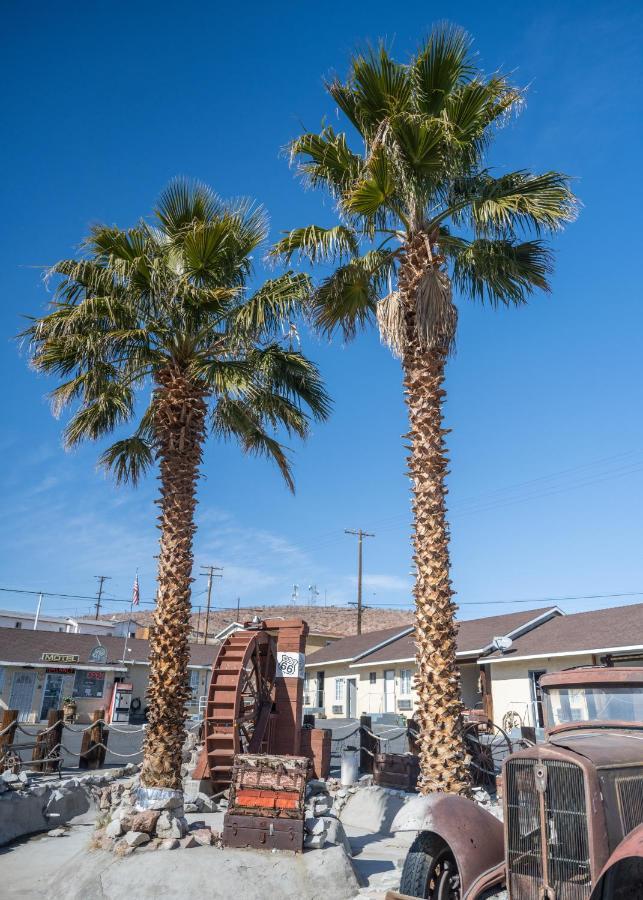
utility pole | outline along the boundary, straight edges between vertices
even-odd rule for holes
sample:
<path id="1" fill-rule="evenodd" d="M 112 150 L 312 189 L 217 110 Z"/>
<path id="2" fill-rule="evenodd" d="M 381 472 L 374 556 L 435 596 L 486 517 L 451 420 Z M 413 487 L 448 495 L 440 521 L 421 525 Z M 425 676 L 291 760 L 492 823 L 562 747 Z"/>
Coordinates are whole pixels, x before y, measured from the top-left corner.
<path id="1" fill-rule="evenodd" d="M 99 585 L 97 595 L 97 600 L 95 604 L 95 619 L 97 620 L 99 617 L 104 582 L 112 579 L 108 576 L 100 575 L 94 577 L 99 581 Z"/>
<path id="2" fill-rule="evenodd" d="M 208 577 L 206 614 L 205 621 L 205 627 L 203 643 L 206 644 L 207 642 L 209 623 L 213 577 L 222 577 L 223 568 L 214 566 L 201 566 L 202 570 L 202 575 L 207 575 Z"/>
<path id="3" fill-rule="evenodd" d="M 361 529 L 353 530 L 346 529 L 345 533 L 358 536 L 358 566 L 357 589 L 357 635 L 361 634 L 362 628 L 362 615 L 363 611 L 362 594 L 363 555 L 363 537 L 375 537 L 375 534 L 366 532 Z"/>

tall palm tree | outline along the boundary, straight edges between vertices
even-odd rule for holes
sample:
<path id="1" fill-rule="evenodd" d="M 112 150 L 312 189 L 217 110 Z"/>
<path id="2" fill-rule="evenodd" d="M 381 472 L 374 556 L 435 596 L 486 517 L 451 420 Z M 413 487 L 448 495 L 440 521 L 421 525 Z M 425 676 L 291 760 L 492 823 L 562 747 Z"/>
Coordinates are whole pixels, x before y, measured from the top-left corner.
<path id="1" fill-rule="evenodd" d="M 382 339 L 401 360 L 410 422 L 408 463 L 413 495 L 418 707 L 422 790 L 461 791 L 468 779 L 461 732 L 461 705 L 456 654 L 455 606 L 451 587 L 445 479 L 448 468 L 442 410 L 446 362 L 454 347 L 457 319 L 456 295 L 492 305 L 522 305 L 535 289 L 547 290 L 553 257 L 543 238 L 573 218 L 576 204 L 566 177 L 554 171 L 536 175 L 522 169 L 495 177 L 485 165 L 485 154 L 496 127 L 521 106 L 523 94 L 500 73 L 487 77 L 473 65 L 468 37 L 459 29 L 445 26 L 437 27 L 406 65 L 394 61 L 384 46 L 353 56 L 346 81 L 331 79 L 325 87 L 350 126 L 350 134 L 327 125 L 318 133 L 305 132 L 291 143 L 291 155 L 306 183 L 329 192 L 339 220 L 330 228 L 312 225 L 290 231 L 272 251 L 287 260 L 297 255 L 314 263 L 333 263 L 333 271 L 319 282 L 311 296 L 314 322 L 323 333 L 341 332 L 348 339 L 376 318 Z"/>
<path id="2" fill-rule="evenodd" d="M 160 546 L 157 602 L 150 642 L 149 723 L 145 736 L 142 785 L 179 789 L 186 702 L 189 696 L 188 667 L 196 487 L 206 434 L 237 439 L 245 453 L 266 455 L 276 463 L 290 489 L 294 488 L 288 452 L 276 435 L 280 431 L 303 439 L 309 432 L 310 418 L 325 419 L 330 404 L 316 367 L 300 353 L 281 345 L 281 327 L 295 315 L 309 289 L 307 276 L 288 271 L 251 291 L 252 258 L 268 236 L 265 213 L 246 202 L 224 203 L 203 185 L 176 181 L 165 191 L 155 209 L 153 225 L 144 220 L 129 230 L 97 225 L 85 241 L 82 258 L 61 261 L 51 269 L 58 282 L 53 308 L 26 329 L 35 369 L 64 380 L 52 393 L 54 411 L 74 407 L 63 436 L 68 447 L 112 433 L 117 427 L 136 419 L 133 435 L 119 439 L 101 454 L 100 463 L 119 480 L 136 483 L 158 460 L 160 487 Z M 136 400 L 142 400 L 142 412 L 136 416 Z"/>

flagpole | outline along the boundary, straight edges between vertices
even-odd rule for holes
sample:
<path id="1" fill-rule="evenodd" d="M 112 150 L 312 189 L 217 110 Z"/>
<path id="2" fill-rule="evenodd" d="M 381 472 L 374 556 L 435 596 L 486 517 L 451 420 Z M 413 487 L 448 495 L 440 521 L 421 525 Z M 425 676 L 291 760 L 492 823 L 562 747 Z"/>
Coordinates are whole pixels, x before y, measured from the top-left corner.
<path id="1" fill-rule="evenodd" d="M 129 626 L 132 620 L 133 608 L 135 595 L 138 595 L 138 568 L 136 571 L 135 584 L 130 603 L 130 615 L 127 624 L 124 645 L 122 662 L 126 664 L 126 655 L 129 637 Z"/>

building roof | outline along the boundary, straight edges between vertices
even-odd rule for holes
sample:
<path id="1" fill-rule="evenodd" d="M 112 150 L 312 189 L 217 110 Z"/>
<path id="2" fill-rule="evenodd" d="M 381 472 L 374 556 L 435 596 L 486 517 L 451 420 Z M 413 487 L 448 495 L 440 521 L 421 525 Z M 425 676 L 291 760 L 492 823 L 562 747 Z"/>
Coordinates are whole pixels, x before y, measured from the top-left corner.
<path id="1" fill-rule="evenodd" d="M 343 637 L 356 634 L 356 610 L 351 607 L 293 605 L 289 604 L 275 605 L 260 605 L 224 609 L 215 609 L 210 612 L 208 627 L 208 635 L 213 637 L 224 629 L 231 623 L 249 621 L 257 614 L 261 619 L 282 617 L 303 619 L 309 624 L 309 633 L 335 638 Z M 378 630 L 412 625 L 414 616 L 413 611 L 378 608 L 363 610 L 362 629 L 363 633 Z M 134 611 L 131 617 L 129 612 L 106 615 L 101 618 L 110 621 L 119 621 L 130 618 L 144 628 L 152 624 L 153 611 Z M 194 613 L 191 618 L 192 633 L 202 635 L 205 627 L 205 610 L 199 615 Z"/>
<path id="2" fill-rule="evenodd" d="M 412 630 L 412 626 L 408 625 L 404 627 L 395 627 L 346 637 L 318 650 L 307 657 L 307 665 L 317 665 L 325 663 L 351 662 L 358 659 L 382 645 L 390 645 L 394 641 Z"/>
<path id="3" fill-rule="evenodd" d="M 601 654 L 631 650 L 643 650 L 643 603 L 584 612 L 573 613 L 545 622 L 536 630 L 514 639 L 512 647 L 504 653 L 497 651 L 484 659 L 491 662 L 520 660 L 519 659 L 592 653 Z"/>
<path id="4" fill-rule="evenodd" d="M 415 656 L 415 635 L 412 628 L 388 629 L 343 639 L 310 655 L 306 665 L 316 665 L 320 663 L 333 663 L 348 660 L 356 665 L 364 665 L 383 662 L 412 660 Z M 494 637 L 520 633 L 522 629 L 530 628 L 551 617 L 561 615 L 556 606 L 543 609 L 527 610 L 507 614 L 462 621 L 458 623 L 457 654 L 461 657 L 466 656 L 477 657 L 484 649 L 489 648 Z"/>
<path id="5" fill-rule="evenodd" d="M 85 634 L 53 632 L 0 627 L 0 664 L 49 666 L 66 664 L 43 661 L 42 656 L 46 653 L 71 654 L 80 656 L 78 662 L 69 664 L 76 666 L 89 666 L 96 669 L 122 667 L 125 642 L 124 637 L 100 636 Z M 218 648 L 218 644 L 190 644 L 190 666 L 211 666 Z M 149 641 L 130 638 L 127 642 L 127 663 L 137 662 L 147 664 L 149 656 Z M 99 644 L 107 649 L 107 659 L 105 663 L 98 665 L 90 660 L 89 653 Z"/>

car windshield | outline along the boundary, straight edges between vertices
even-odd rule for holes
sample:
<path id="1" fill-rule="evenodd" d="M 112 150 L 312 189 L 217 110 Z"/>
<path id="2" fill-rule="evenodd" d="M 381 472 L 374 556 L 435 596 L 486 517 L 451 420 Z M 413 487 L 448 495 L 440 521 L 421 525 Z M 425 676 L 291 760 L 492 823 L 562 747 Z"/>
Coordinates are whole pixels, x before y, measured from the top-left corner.
<path id="1" fill-rule="evenodd" d="M 551 687 L 543 690 L 547 720 L 550 728 L 570 723 L 589 721 L 632 722 L 643 726 L 643 686 L 632 686 L 603 685 L 592 686 Z"/>

